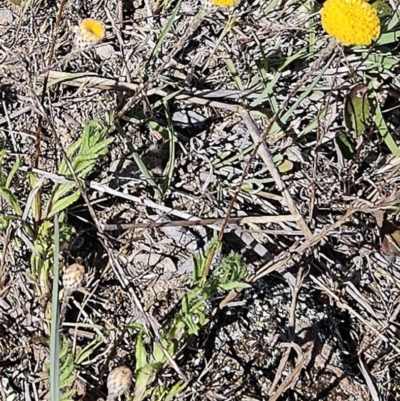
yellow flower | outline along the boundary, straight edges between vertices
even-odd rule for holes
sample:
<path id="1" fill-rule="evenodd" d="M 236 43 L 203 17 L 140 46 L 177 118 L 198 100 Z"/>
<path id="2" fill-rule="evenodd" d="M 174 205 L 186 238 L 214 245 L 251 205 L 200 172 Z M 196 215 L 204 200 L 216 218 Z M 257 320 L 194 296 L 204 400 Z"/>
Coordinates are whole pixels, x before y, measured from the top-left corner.
<path id="1" fill-rule="evenodd" d="M 79 49 L 83 49 L 89 46 L 92 46 L 100 42 L 104 39 L 105 35 L 105 28 L 103 24 L 99 21 L 94 19 L 83 19 L 79 24 L 79 28 L 77 32 L 76 39 L 76 44 Z"/>
<path id="2" fill-rule="evenodd" d="M 326 32 L 345 45 L 370 45 L 373 39 L 380 35 L 380 22 L 376 10 L 365 0 L 327 0 L 324 5 L 321 11 L 322 25 Z"/>
<path id="3" fill-rule="evenodd" d="M 216 6 L 221 7 L 231 7 L 237 4 L 239 0 L 209 0 L 209 2 Z"/>

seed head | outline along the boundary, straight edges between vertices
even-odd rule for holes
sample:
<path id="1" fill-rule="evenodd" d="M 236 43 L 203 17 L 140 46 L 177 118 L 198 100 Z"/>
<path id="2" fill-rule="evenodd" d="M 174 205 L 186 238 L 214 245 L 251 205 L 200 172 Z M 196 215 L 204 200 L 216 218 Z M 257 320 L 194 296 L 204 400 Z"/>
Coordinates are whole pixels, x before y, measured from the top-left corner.
<path id="1" fill-rule="evenodd" d="M 79 288 L 82 283 L 84 276 L 85 271 L 83 266 L 77 263 L 74 263 L 68 267 L 65 271 L 62 279 L 64 288 L 66 294 L 70 294 L 78 288 Z"/>
<path id="2" fill-rule="evenodd" d="M 107 401 L 113 401 L 128 390 L 132 383 L 132 372 L 128 367 L 124 366 L 119 366 L 111 371 L 108 377 L 107 382 L 107 386 L 108 392 Z"/>
<path id="3" fill-rule="evenodd" d="M 83 19 L 79 24 L 79 26 L 76 31 L 75 44 L 78 50 L 82 50 L 88 47 L 90 47 L 99 43 L 104 39 L 105 35 L 105 28 L 101 21 L 93 19 Z"/>

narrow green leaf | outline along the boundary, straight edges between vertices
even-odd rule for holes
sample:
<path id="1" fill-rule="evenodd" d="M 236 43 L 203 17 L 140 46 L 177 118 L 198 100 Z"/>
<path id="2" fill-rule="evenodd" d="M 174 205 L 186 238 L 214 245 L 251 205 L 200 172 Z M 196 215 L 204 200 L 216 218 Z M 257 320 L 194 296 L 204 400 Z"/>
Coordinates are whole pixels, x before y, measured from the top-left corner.
<path id="1" fill-rule="evenodd" d="M 60 397 L 60 351 L 59 328 L 59 259 L 60 251 L 59 228 L 58 216 L 54 216 L 54 256 L 53 271 L 52 302 L 51 322 L 50 345 L 50 397 L 52 401 L 59 401 Z"/>
<path id="2" fill-rule="evenodd" d="M 148 384 L 152 379 L 153 376 L 157 371 L 161 365 L 157 364 L 147 364 L 138 372 L 136 376 L 134 396 L 133 401 L 141 401 L 144 397 Z"/>
<path id="3" fill-rule="evenodd" d="M 391 7 L 385 2 L 381 0 L 377 0 L 371 4 L 373 8 L 375 8 L 380 19 L 386 18 L 387 17 L 391 15 L 393 11 Z"/>
<path id="4" fill-rule="evenodd" d="M 152 175 L 149 171 L 146 166 L 137 152 L 133 152 L 132 155 L 133 158 L 142 174 L 143 174 L 146 180 L 151 187 L 154 191 L 157 196 L 157 197 L 161 198 L 163 197 L 163 193 L 162 189 L 158 186 L 154 179 Z"/>
<path id="5" fill-rule="evenodd" d="M 305 91 L 301 94 L 297 100 L 289 109 L 280 119 L 281 124 L 286 124 L 293 113 L 304 100 L 313 90 L 318 83 L 329 67 L 333 59 L 335 58 L 336 54 L 333 54 L 330 59 L 326 62 L 318 75 L 314 79 L 307 87 Z M 272 128 L 270 134 L 272 136 L 276 134 L 280 131 Z"/>
<path id="6" fill-rule="evenodd" d="M 84 348 L 81 351 L 76 357 L 75 360 L 75 365 L 79 365 L 81 364 L 92 355 L 94 351 L 104 343 L 104 340 L 98 337 L 99 338 L 96 338 Z"/>
<path id="7" fill-rule="evenodd" d="M 346 127 L 355 137 L 362 135 L 366 128 L 367 124 L 370 114 L 370 110 L 368 96 L 368 88 L 363 84 L 356 84 L 345 97 L 344 108 L 344 119 Z"/>
<path id="8" fill-rule="evenodd" d="M 7 188 L 3 187 L 0 187 L 0 197 L 1 197 L 10 205 L 16 215 L 17 214 L 18 216 L 22 216 L 22 211 L 18 201 L 14 194 Z"/>
<path id="9" fill-rule="evenodd" d="M 393 69 L 394 67 L 398 66 L 399 62 L 395 56 L 373 54 L 369 54 L 367 58 L 368 61 L 376 68 L 380 71 L 384 69 L 389 70 Z"/>
<path id="10" fill-rule="evenodd" d="M 176 396 L 184 390 L 187 386 L 186 382 L 180 381 L 174 385 L 169 391 L 167 397 L 166 395 L 165 401 L 173 401 L 175 396 Z"/>
<path id="11" fill-rule="evenodd" d="M 400 156 L 400 150 L 395 141 L 391 135 L 385 121 L 380 108 L 378 100 L 376 96 L 375 92 L 373 92 L 373 97 L 375 101 L 372 106 L 374 118 L 375 125 L 377 126 L 379 132 L 382 136 L 385 142 L 392 154 L 396 156 Z"/>
<path id="12" fill-rule="evenodd" d="M 167 139 L 169 135 L 168 129 L 164 127 L 160 124 L 157 122 L 150 120 L 147 122 L 148 127 L 156 131 L 162 135 L 163 137 Z"/>
<path id="13" fill-rule="evenodd" d="M 276 72 L 272 80 L 271 80 L 263 91 L 250 105 L 251 108 L 254 108 L 265 101 L 265 99 L 273 99 L 273 102 L 270 102 L 271 106 L 273 112 L 276 112 L 278 109 L 278 103 L 275 98 L 273 94 L 273 89 L 280 78 L 282 73 Z"/>
<path id="14" fill-rule="evenodd" d="M 219 285 L 220 288 L 226 291 L 229 291 L 234 289 L 241 288 L 239 289 L 251 288 L 251 285 L 243 282 L 238 282 L 234 281 L 229 283 Z"/>
<path id="15" fill-rule="evenodd" d="M 388 23 L 387 25 L 387 29 L 388 31 L 392 31 L 394 29 L 399 25 L 400 21 L 400 10 L 398 7 L 393 14 L 392 18 L 391 19 Z"/>
<path id="16" fill-rule="evenodd" d="M 355 153 L 355 148 L 354 139 L 349 135 L 343 132 L 341 132 L 336 136 L 336 141 L 342 153 L 344 158 L 349 160 L 352 159 Z"/>
<path id="17" fill-rule="evenodd" d="M 19 169 L 21 160 L 20 157 L 17 157 L 15 162 L 8 176 L 5 184 L 6 188 L 10 188 L 12 180 Z"/>
<path id="18" fill-rule="evenodd" d="M 64 388 L 70 386 L 75 380 L 75 375 L 73 374 L 74 370 L 73 356 L 69 352 L 60 367 L 60 388 Z"/>
<path id="19" fill-rule="evenodd" d="M 170 18 L 161 34 L 161 35 L 152 51 L 145 67 L 145 71 L 147 71 L 149 64 L 153 59 L 158 52 L 162 45 L 167 35 L 171 29 L 173 24 L 176 19 L 177 14 L 180 9 L 182 0 L 179 0 L 172 13 Z"/>
<path id="20" fill-rule="evenodd" d="M 49 212 L 48 218 L 49 216 L 49 218 L 58 213 L 64 210 L 77 201 L 80 197 L 80 193 L 81 192 L 77 191 L 59 200 L 54 204 Z"/>
<path id="21" fill-rule="evenodd" d="M 228 70 L 232 76 L 233 79 L 238 90 L 244 91 L 244 87 L 242 82 L 239 76 L 233 61 L 229 58 L 224 60 L 227 66 Z"/>
<path id="22" fill-rule="evenodd" d="M 143 337 L 144 333 L 142 331 L 137 334 L 135 350 L 136 350 L 135 354 L 136 360 L 136 371 L 138 371 L 142 368 L 148 363 L 147 359 L 147 355 L 145 347 L 144 348 Z"/>
<path id="23" fill-rule="evenodd" d="M 384 45 L 398 42 L 400 38 L 400 31 L 394 31 L 392 32 L 388 32 L 381 35 L 377 41 L 377 45 Z"/>
<path id="24" fill-rule="evenodd" d="M 154 343 L 153 352 L 152 356 L 155 363 L 164 363 L 166 359 L 165 360 L 165 356 L 160 346 L 156 343 Z"/>
<path id="25" fill-rule="evenodd" d="M 77 186 L 74 184 L 56 184 L 53 189 L 53 192 L 51 201 L 53 204 L 65 196 L 73 190 Z"/>
<path id="26" fill-rule="evenodd" d="M 167 190 L 170 186 L 174 176 L 175 166 L 175 144 L 177 141 L 177 139 L 173 125 L 171 116 L 166 103 L 165 105 L 165 112 L 168 124 L 168 128 L 169 150 L 169 158 L 167 167 L 167 171 L 166 178 L 161 185 L 161 189 L 164 196 Z"/>
<path id="27" fill-rule="evenodd" d="M 74 399 L 74 396 L 76 392 L 75 390 L 70 390 L 62 394 L 61 399 L 61 401 L 70 401 Z"/>

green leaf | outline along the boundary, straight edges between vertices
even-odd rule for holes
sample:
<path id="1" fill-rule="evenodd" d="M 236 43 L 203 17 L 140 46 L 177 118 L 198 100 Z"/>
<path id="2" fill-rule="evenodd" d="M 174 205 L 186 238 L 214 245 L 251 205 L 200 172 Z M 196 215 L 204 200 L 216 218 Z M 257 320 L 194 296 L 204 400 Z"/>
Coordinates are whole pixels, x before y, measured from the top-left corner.
<path id="1" fill-rule="evenodd" d="M 100 338 L 96 338 L 84 348 L 81 351 L 75 358 L 75 365 L 78 365 L 82 363 L 91 356 L 96 349 L 103 344 L 104 340 Z"/>
<path id="2" fill-rule="evenodd" d="M 170 401 L 174 400 L 174 397 L 183 391 L 187 386 L 186 382 L 180 381 L 174 385 L 170 390 L 168 393 L 168 394 L 165 399 L 165 401 Z"/>
<path id="3" fill-rule="evenodd" d="M 400 22 L 400 10 L 398 7 L 394 13 L 393 13 L 392 17 L 388 23 L 387 24 L 387 30 L 390 31 L 392 30 L 398 26 Z"/>
<path id="4" fill-rule="evenodd" d="M 377 45 L 384 45 L 398 42 L 398 41 L 400 38 L 400 31 L 396 31 L 392 32 L 388 32 L 381 35 L 377 41 Z"/>
<path id="5" fill-rule="evenodd" d="M 0 230 L 3 230 L 7 228 L 9 223 L 10 222 L 19 220 L 19 217 L 18 217 L 14 215 L 10 215 L 0 214 Z"/>
<path id="6" fill-rule="evenodd" d="M 238 90 L 243 91 L 245 90 L 244 86 L 242 82 L 235 66 L 233 62 L 230 58 L 224 60 L 227 66 L 228 70 L 232 76 Z"/>
<path id="7" fill-rule="evenodd" d="M 59 399 L 60 391 L 60 356 L 61 358 L 60 349 L 59 326 L 59 270 L 60 239 L 59 232 L 59 224 L 58 215 L 54 219 L 54 255 L 53 272 L 52 301 L 51 322 L 50 345 L 50 392 L 51 400 L 55 401 Z M 68 349 L 67 345 L 64 349 Z"/>
<path id="8" fill-rule="evenodd" d="M 77 201 L 80 197 L 80 193 L 81 192 L 77 191 L 61 199 L 54 204 L 53 205 L 49 213 L 48 217 L 51 217 L 57 213 L 58 213 L 64 210 Z"/>
<path id="9" fill-rule="evenodd" d="M 164 127 L 156 121 L 148 120 L 147 123 L 148 127 L 156 131 L 165 138 L 168 138 L 169 134 L 168 129 Z"/>
<path id="10" fill-rule="evenodd" d="M 74 399 L 74 396 L 76 392 L 74 389 L 66 392 L 61 395 L 61 401 L 70 401 Z M 56 400 L 51 400 L 54 401 Z"/>
<path id="11" fill-rule="evenodd" d="M 176 19 L 177 14 L 181 6 L 181 4 L 182 0 L 179 0 L 172 13 L 170 18 L 165 26 L 165 27 L 161 35 L 152 51 L 151 55 L 148 59 L 145 69 L 147 72 L 149 65 L 149 64 L 155 56 L 161 47 L 168 33 L 172 27 L 173 24 Z"/>
<path id="12" fill-rule="evenodd" d="M 153 347 L 152 360 L 153 363 L 158 363 L 163 364 L 166 360 L 166 358 L 162 349 L 159 344 L 155 342 Z M 164 348 L 168 348 L 167 340 L 165 339 L 162 341 L 163 343 Z"/>
<path id="13" fill-rule="evenodd" d="M 276 84 L 281 77 L 281 73 L 277 72 L 276 72 L 273 78 L 267 85 L 263 91 L 250 105 L 251 109 L 252 108 L 256 107 L 265 101 L 268 100 L 270 101 L 272 107 L 272 111 L 275 112 L 278 110 L 278 104 L 274 96 L 274 88 Z"/>
<path id="14" fill-rule="evenodd" d="M 370 62 L 378 71 L 391 70 L 396 67 L 397 67 L 399 62 L 395 56 L 386 55 L 370 54 L 367 58 L 368 62 Z"/>
<path id="15" fill-rule="evenodd" d="M 133 401 L 141 401 L 144 397 L 144 395 L 148 386 L 148 383 L 152 380 L 153 376 L 162 365 L 158 364 L 147 364 L 138 372 L 136 376 L 134 396 Z"/>
<path id="16" fill-rule="evenodd" d="M 78 177 L 83 178 L 91 171 L 95 164 L 99 159 L 107 154 L 108 150 L 108 145 L 112 142 L 113 138 L 105 139 L 108 128 L 103 126 L 97 122 L 91 121 L 85 125 L 82 136 L 78 141 L 71 145 L 67 152 L 68 157 L 71 159 L 71 163 L 75 172 Z M 67 177 L 73 177 L 64 159 L 60 166 L 58 173 Z"/>
<path id="17" fill-rule="evenodd" d="M 166 177 L 161 186 L 161 191 L 164 196 L 166 192 L 170 186 L 174 176 L 175 160 L 175 152 L 176 154 L 175 143 L 177 142 L 177 138 L 174 129 L 171 116 L 167 104 L 165 104 L 165 111 L 168 124 L 168 128 L 169 150 L 169 158 L 167 168 L 167 172 Z"/>
<path id="18" fill-rule="evenodd" d="M 144 348 L 143 337 L 144 333 L 142 331 L 137 334 L 137 336 L 135 350 L 136 350 L 135 354 L 136 360 L 136 371 L 138 371 L 142 368 L 148 363 L 147 359 L 147 355 L 145 347 Z"/>
<path id="19" fill-rule="evenodd" d="M 378 15 L 380 19 L 385 18 L 392 15 L 393 10 L 392 9 L 385 1 L 381 0 L 378 0 L 371 4 L 374 9 L 376 10 Z"/>
<path id="20" fill-rule="evenodd" d="M 57 184 L 53 189 L 52 203 L 54 203 L 70 192 L 74 189 L 76 185 L 74 184 L 63 184 L 61 185 Z"/>
<path id="21" fill-rule="evenodd" d="M 10 188 L 12 179 L 14 178 L 14 176 L 19 169 L 21 160 L 20 157 L 17 157 L 15 162 L 7 178 L 5 185 L 8 188 Z"/>
<path id="22" fill-rule="evenodd" d="M 293 115 L 294 112 L 299 106 L 311 93 L 322 78 L 329 67 L 332 61 L 336 58 L 335 52 L 326 62 L 319 73 L 314 79 L 305 89 L 296 101 L 283 115 L 279 120 L 279 125 L 285 125 Z M 275 129 L 273 125 L 270 132 L 268 136 L 273 136 L 279 133 L 282 129 Z"/>
<path id="23" fill-rule="evenodd" d="M 353 157 L 355 153 L 355 146 L 353 138 L 343 132 L 339 132 L 338 136 L 336 138 L 336 142 L 338 145 L 342 153 L 344 158 L 351 160 Z"/>
<path id="24" fill-rule="evenodd" d="M 251 287 L 251 285 L 243 282 L 236 282 L 235 281 L 228 283 L 224 284 L 220 284 L 219 287 L 224 290 L 229 291 L 238 288 L 242 288 L 242 289 Z"/>
<path id="25" fill-rule="evenodd" d="M 285 173 L 293 170 L 293 162 L 290 162 L 292 161 L 286 159 L 286 160 L 283 161 L 277 166 L 280 173 Z"/>
<path id="26" fill-rule="evenodd" d="M 146 180 L 151 187 L 154 191 L 157 196 L 157 197 L 162 198 L 163 194 L 162 189 L 158 186 L 149 170 L 148 170 L 146 165 L 143 162 L 139 154 L 135 151 L 133 153 L 132 151 L 132 156 L 142 174 L 143 174 Z"/>
<path id="27" fill-rule="evenodd" d="M 74 368 L 73 357 L 71 353 L 68 353 L 65 358 L 62 365 L 60 367 L 60 388 L 64 388 L 70 385 L 74 382 L 75 378 L 75 375 L 73 374 Z"/>
<path id="28" fill-rule="evenodd" d="M 346 128 L 356 137 L 362 135 L 366 128 L 367 122 L 370 115 L 370 110 L 368 98 L 368 91 L 367 87 L 363 84 L 356 84 L 345 97 L 344 110 L 344 119 Z"/>
<path id="29" fill-rule="evenodd" d="M 19 203 L 17 199 L 14 195 L 9 189 L 4 187 L 0 187 L 0 197 L 1 197 L 10 205 L 16 215 L 17 214 L 18 216 L 22 216 L 22 211 L 20 207 Z"/>
<path id="30" fill-rule="evenodd" d="M 372 113 L 374 116 L 374 122 L 377 127 L 379 132 L 382 136 L 385 142 L 392 154 L 396 156 L 400 156 L 400 150 L 395 141 L 391 135 L 385 121 L 380 108 L 375 92 L 372 93 L 374 100 L 372 107 Z"/>
<path id="31" fill-rule="evenodd" d="M 82 136 L 78 141 L 71 145 L 67 151 L 67 155 L 71 162 L 71 166 L 78 179 L 83 179 L 91 172 L 98 161 L 108 153 L 108 145 L 112 142 L 113 138 L 105 139 L 109 128 L 94 121 L 90 121 L 85 125 Z M 80 193 L 76 190 L 77 184 L 58 184 L 53 187 L 52 195 L 47 208 L 49 217 L 60 211 L 64 210 L 79 199 Z M 58 173 L 68 178 L 72 178 L 72 174 L 65 160 L 63 160 L 59 168 Z M 68 194 L 72 191 L 75 191 L 71 194 Z"/>

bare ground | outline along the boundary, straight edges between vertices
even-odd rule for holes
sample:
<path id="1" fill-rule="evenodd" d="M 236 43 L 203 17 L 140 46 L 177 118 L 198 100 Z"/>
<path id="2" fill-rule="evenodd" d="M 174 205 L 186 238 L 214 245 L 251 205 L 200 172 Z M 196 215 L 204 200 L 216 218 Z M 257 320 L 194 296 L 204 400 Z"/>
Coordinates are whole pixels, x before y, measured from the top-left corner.
<path id="1" fill-rule="evenodd" d="M 232 250 L 241 253 L 252 287 L 238 294 L 221 294 L 208 304 L 208 323 L 197 337 L 189 338 L 174 360 L 191 381 L 176 400 L 400 400 L 399 344 L 400 276 L 399 257 L 384 258 L 382 219 L 395 225 L 400 219 L 394 207 L 399 201 L 400 159 L 391 155 L 381 136 L 371 124 L 351 160 L 345 159 L 336 139 L 343 126 L 343 98 L 351 86 L 369 74 L 357 57 L 342 50 L 317 68 L 312 64 L 329 43 L 318 24 L 318 15 L 294 1 L 284 4 L 242 3 L 233 11 L 214 10 L 150 86 L 143 70 L 171 14 L 174 4 L 163 13 L 162 4 L 114 0 L 68 2 L 55 32 L 58 3 L 51 1 L 35 1 L 26 9 L 1 0 L 0 9 L 12 11 L 0 20 L 0 128 L 6 152 L 2 169 L 8 173 L 18 155 L 22 162 L 11 189 L 23 206 L 29 204 L 30 190 L 25 174 L 34 167 L 38 125 L 42 126 L 39 163 L 34 173 L 46 179 L 41 192 L 44 200 L 48 199 L 62 154 L 81 134 L 86 121 L 105 122 L 109 112 L 116 120 L 108 135 L 113 138 L 108 155 L 98 162 L 88 178 L 97 185 L 85 189 L 97 223 L 82 198 L 67 209 L 67 221 L 76 233 L 62 248 L 62 262 L 66 266 L 80 259 L 86 268 L 85 284 L 70 302 L 61 332 L 76 353 L 98 338 L 99 345 L 82 364 L 75 366 L 76 400 L 105 400 L 107 375 L 112 368 L 124 363 L 134 371 L 136 330 L 127 326 L 141 316 L 127 287 L 133 289 L 146 313 L 166 329 L 180 306 L 180 300 L 191 278 L 193 254 L 201 251 L 221 226 L 221 221 L 194 227 L 172 226 L 147 228 L 150 221 L 186 221 L 193 216 L 203 219 L 230 216 L 258 216 L 250 223 L 229 225 L 223 237 L 223 256 Z M 18 223 L 1 233 L 0 306 L 0 398 L 6 400 L 44 400 L 49 398 L 48 362 L 49 358 L 49 334 L 46 326 L 48 298 L 38 296 L 29 273 L 32 250 L 18 236 Z M 324 69 L 314 88 L 293 111 L 280 133 L 268 137 L 256 158 L 250 156 L 255 135 L 264 135 L 274 110 L 273 101 L 268 98 L 247 113 L 235 105 L 249 105 L 276 76 L 274 99 L 282 106 L 290 94 L 286 112 Z M 70 56 L 75 25 L 86 16 L 104 21 L 108 32 L 104 43 L 86 52 Z M 398 144 L 399 108 L 393 105 L 400 97 L 399 79 L 386 74 L 372 77 L 381 87 L 381 106 Z M 184 4 L 154 61 L 153 71 L 160 67 L 192 23 L 198 4 Z M 162 201 L 140 171 L 133 153 L 139 155 L 157 185 L 164 181 L 170 156 L 170 143 L 156 127 L 167 127 L 170 114 L 176 142 L 174 174 Z M 166 364 L 153 381 L 170 387 L 179 379 L 176 371 Z M 146 92 L 124 116 L 119 114 L 128 100 L 140 93 L 140 84 Z M 288 169 L 273 170 L 268 155 L 287 163 Z M 309 56 L 309 32 L 316 30 L 315 57 Z M 232 210 L 228 206 L 248 165 L 249 167 Z M 231 15 L 239 17 L 233 29 L 221 35 Z M 45 98 L 41 99 L 46 73 L 50 73 Z M 48 56 L 53 39 L 56 50 L 49 66 Z M 243 89 L 230 72 L 233 64 Z M 123 283 L 118 275 L 115 263 L 122 267 Z M 11 213 L 3 199 L 2 214 Z M 180 89 L 180 97 L 164 97 Z M 106 241 L 100 240 L 99 227 L 104 230 Z M 260 79 L 260 64 L 268 74 Z M 138 224 L 123 229 L 114 224 Z M 290 58 L 303 50 L 305 56 Z M 268 223 L 263 217 L 276 216 Z"/>

